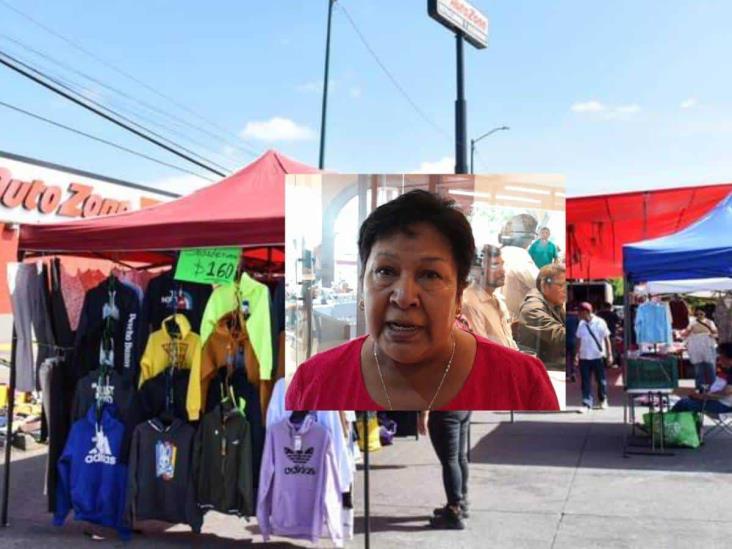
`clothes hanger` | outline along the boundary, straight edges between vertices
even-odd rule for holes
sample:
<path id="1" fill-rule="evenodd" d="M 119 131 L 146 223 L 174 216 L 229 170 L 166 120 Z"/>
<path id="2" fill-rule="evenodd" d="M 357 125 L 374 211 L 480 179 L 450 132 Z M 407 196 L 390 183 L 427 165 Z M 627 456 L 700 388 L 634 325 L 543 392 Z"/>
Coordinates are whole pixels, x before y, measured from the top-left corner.
<path id="1" fill-rule="evenodd" d="M 289 421 L 294 425 L 302 425 L 306 417 L 309 413 L 309 411 L 293 411 L 290 415 Z"/>

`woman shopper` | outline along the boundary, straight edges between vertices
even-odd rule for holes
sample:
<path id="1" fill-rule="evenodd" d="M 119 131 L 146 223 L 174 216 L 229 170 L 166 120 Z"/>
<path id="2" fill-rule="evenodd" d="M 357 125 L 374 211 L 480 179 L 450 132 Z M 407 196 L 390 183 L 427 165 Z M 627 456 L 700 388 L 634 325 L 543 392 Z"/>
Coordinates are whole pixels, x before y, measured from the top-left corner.
<path id="1" fill-rule="evenodd" d="M 716 347 L 717 328 L 712 320 L 706 318 L 706 314 L 703 308 L 697 307 L 695 311 L 695 316 L 691 320 L 689 327 L 682 332 L 686 340 L 689 359 L 695 370 L 695 386 L 697 391 L 701 392 L 713 382 L 715 377 Z"/>
<path id="2" fill-rule="evenodd" d="M 434 515 L 430 520 L 430 526 L 439 529 L 465 529 L 465 524 L 463 519 L 468 518 L 468 490 L 469 464 L 467 459 L 468 441 L 468 432 L 471 415 L 470 411 L 436 411 L 420 413 L 419 430 L 421 435 L 429 433 L 430 440 L 442 467 L 442 478 L 447 501 L 446 505 L 434 510 Z"/>
<path id="3" fill-rule="evenodd" d="M 363 299 L 359 305 L 365 314 L 367 334 L 312 357 L 298 368 L 287 392 L 286 405 L 289 410 L 352 409 L 362 410 L 469 410 L 473 409 L 558 410 L 558 402 L 544 367 L 540 361 L 461 330 L 455 326 L 475 251 L 475 244 L 470 224 L 452 201 L 423 190 L 413 190 L 375 209 L 361 226 L 358 241 Z"/>

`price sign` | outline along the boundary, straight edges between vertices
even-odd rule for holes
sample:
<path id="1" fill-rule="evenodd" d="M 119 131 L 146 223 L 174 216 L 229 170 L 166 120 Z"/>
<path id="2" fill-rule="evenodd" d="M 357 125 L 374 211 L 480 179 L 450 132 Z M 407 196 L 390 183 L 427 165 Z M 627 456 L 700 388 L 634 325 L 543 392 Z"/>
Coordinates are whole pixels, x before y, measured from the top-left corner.
<path id="1" fill-rule="evenodd" d="M 175 274 L 176 280 L 207 284 L 223 284 L 233 282 L 236 274 L 241 254 L 241 248 L 202 248 L 181 251 Z"/>

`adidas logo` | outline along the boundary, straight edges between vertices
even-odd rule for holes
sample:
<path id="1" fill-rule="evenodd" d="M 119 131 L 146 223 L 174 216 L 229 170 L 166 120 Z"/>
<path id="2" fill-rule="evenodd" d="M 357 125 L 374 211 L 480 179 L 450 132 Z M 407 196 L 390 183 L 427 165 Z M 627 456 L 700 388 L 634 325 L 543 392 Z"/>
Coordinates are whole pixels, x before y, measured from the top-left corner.
<path id="1" fill-rule="evenodd" d="M 95 443 L 95 447 L 90 450 L 84 460 L 86 464 L 101 463 L 108 465 L 116 465 L 117 458 L 112 454 L 108 439 L 107 438 L 102 431 L 98 431 L 91 441 Z"/>
<path id="2" fill-rule="evenodd" d="M 314 448 L 310 448 L 306 450 L 295 451 L 286 447 L 284 449 L 286 456 L 296 465 L 293 467 L 286 467 L 284 471 L 287 475 L 293 474 L 312 475 L 316 474 L 315 469 L 311 467 L 305 467 L 304 465 L 308 463 L 313 456 Z"/>

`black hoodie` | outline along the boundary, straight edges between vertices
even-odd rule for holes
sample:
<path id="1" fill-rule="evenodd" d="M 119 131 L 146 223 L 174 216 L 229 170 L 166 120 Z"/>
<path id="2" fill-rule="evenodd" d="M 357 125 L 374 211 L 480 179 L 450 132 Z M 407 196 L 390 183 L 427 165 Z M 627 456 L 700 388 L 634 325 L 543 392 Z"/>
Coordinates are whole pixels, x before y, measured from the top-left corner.
<path id="1" fill-rule="evenodd" d="M 157 418 L 138 425 L 134 431 L 129 461 L 127 501 L 125 513 L 129 526 L 136 520 L 158 520 L 171 523 L 187 523 L 195 533 L 201 532 L 202 515 L 195 502 L 195 489 L 192 473 L 192 454 L 195 432 L 194 428 L 175 417 L 167 427 Z"/>
<path id="2" fill-rule="evenodd" d="M 255 513 L 253 493 L 253 470 L 251 437 L 249 423 L 245 417 L 225 404 L 219 404 L 201 420 L 197 434 L 194 449 L 195 474 L 199 506 L 204 510 L 213 509 L 223 513 L 249 517 Z"/>

